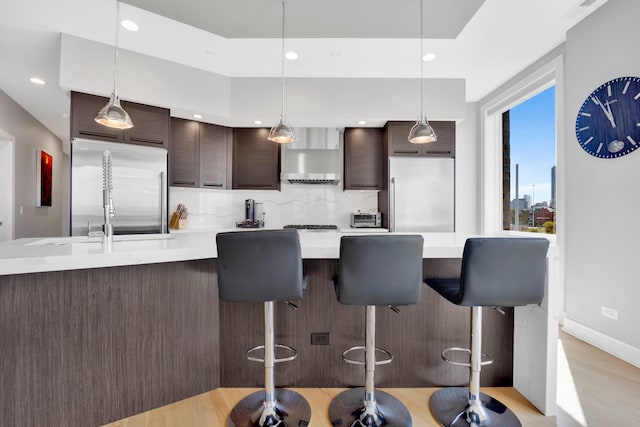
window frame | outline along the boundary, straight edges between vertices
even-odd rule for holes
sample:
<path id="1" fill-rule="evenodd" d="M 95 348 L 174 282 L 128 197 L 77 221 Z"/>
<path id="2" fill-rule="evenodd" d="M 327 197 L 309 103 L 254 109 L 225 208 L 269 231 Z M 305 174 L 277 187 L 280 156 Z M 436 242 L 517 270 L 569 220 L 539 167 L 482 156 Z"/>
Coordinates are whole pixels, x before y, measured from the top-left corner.
<path id="1" fill-rule="evenodd" d="M 563 139 L 564 135 L 563 108 L 563 55 L 558 55 L 546 63 L 519 77 L 502 90 L 480 105 L 481 124 L 481 196 L 480 200 L 481 224 L 481 231 L 483 235 L 529 236 L 545 237 L 552 241 L 561 241 L 564 228 L 564 193 L 563 189 L 564 177 Z M 555 135 L 556 139 L 556 235 L 515 231 L 502 229 L 503 212 L 502 197 L 503 164 L 502 155 L 503 145 L 502 122 L 502 114 L 554 85 L 555 85 L 556 123 Z"/>

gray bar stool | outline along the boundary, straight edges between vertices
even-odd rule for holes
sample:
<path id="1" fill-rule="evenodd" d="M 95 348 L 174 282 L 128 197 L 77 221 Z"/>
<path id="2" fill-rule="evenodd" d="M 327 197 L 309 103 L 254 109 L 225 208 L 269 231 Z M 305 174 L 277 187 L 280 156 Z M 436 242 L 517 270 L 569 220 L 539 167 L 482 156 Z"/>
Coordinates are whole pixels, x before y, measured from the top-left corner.
<path id="1" fill-rule="evenodd" d="M 275 363 L 293 360 L 298 356 L 296 350 L 289 346 L 274 344 L 274 301 L 289 301 L 302 299 L 306 284 L 304 279 L 298 233 L 294 230 L 262 230 L 258 231 L 229 232 L 217 234 L 216 239 L 218 256 L 217 265 L 219 296 L 221 300 L 231 302 L 264 302 L 264 344 L 250 349 L 247 353 L 247 358 L 252 361 L 264 362 L 265 382 L 265 390 L 254 393 L 244 398 L 232 409 L 228 422 L 229 427 L 307 426 L 311 415 L 310 406 L 304 397 L 294 391 L 275 388 L 274 375 Z M 275 347 L 289 351 L 289 356 L 275 359 Z M 264 359 L 254 356 L 255 352 L 264 348 Z"/>
<path id="2" fill-rule="evenodd" d="M 376 365 L 391 363 L 392 356 L 389 352 L 375 347 L 375 306 L 388 306 L 397 311 L 396 306 L 414 304 L 418 303 L 421 297 L 422 279 L 422 258 L 423 240 L 422 236 L 406 235 L 391 236 L 385 235 L 374 236 L 345 236 L 341 238 L 338 275 L 334 282 L 338 300 L 341 304 L 366 306 L 365 346 L 352 347 L 343 353 L 343 359 L 348 363 L 364 365 L 366 374 L 365 387 L 354 388 L 341 393 L 332 400 L 329 410 L 330 420 L 334 426 L 401 427 L 408 427 L 412 425 L 411 417 L 407 409 L 399 400 L 385 392 L 375 390 L 374 374 Z M 365 360 L 354 360 L 348 356 L 356 350 L 365 351 Z M 376 351 L 385 355 L 386 359 L 376 360 Z"/>
<path id="3" fill-rule="evenodd" d="M 441 425 L 449 427 L 470 426 L 478 427 L 487 426 L 513 427 L 521 425 L 515 414 L 503 404 L 480 391 L 480 378 L 481 366 L 492 363 L 492 360 L 482 360 L 483 355 L 481 351 L 482 333 L 482 307 L 512 307 L 540 303 L 544 296 L 546 280 L 546 256 L 549 244 L 548 240 L 543 238 L 471 238 L 466 241 L 463 254 L 460 278 L 445 279 L 425 279 L 425 283 L 453 304 L 471 307 L 471 349 L 451 348 L 442 351 L 442 357 L 447 363 L 470 367 L 470 388 L 452 387 L 440 389 L 432 395 L 430 402 L 431 412 Z M 451 352 L 465 352 L 470 354 L 470 363 L 453 361 L 448 357 Z"/>

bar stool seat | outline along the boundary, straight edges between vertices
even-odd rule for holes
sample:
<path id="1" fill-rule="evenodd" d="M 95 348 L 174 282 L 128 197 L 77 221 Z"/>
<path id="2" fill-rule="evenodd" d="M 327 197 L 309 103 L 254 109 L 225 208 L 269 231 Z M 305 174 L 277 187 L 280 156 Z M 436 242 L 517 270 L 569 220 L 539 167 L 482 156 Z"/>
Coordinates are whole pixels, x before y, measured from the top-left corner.
<path id="1" fill-rule="evenodd" d="M 389 364 L 393 357 L 389 352 L 375 347 L 375 320 L 376 306 L 395 306 L 415 304 L 420 300 L 422 284 L 422 256 L 423 240 L 421 236 L 405 235 L 393 236 L 378 235 L 374 236 L 345 236 L 341 238 L 338 275 L 334 280 L 337 297 L 341 304 L 366 306 L 365 346 L 356 346 L 346 350 L 343 354 L 343 359 L 348 363 L 364 365 L 366 374 L 365 387 L 354 388 L 341 393 L 332 400 L 329 410 L 330 420 L 333 426 L 370 427 L 386 426 L 391 427 L 410 427 L 412 423 L 411 417 L 405 405 L 396 398 L 387 393 L 375 389 L 374 373 L 376 365 Z M 363 349 L 365 353 L 364 361 L 352 358 L 353 353 Z M 376 359 L 376 352 L 385 358 L 381 360 Z"/>
<path id="2" fill-rule="evenodd" d="M 491 363 L 490 359 L 482 362 L 481 344 L 482 340 L 482 307 L 513 307 L 539 303 L 543 300 L 546 281 L 546 257 L 549 241 L 543 238 L 471 238 L 466 241 L 463 254 L 460 278 L 426 278 L 425 283 L 453 304 L 471 307 L 472 320 L 471 333 L 471 349 L 452 348 L 443 350 L 442 357 L 445 362 L 470 367 L 470 388 L 452 387 L 444 388 L 434 393 L 430 400 L 431 412 L 441 425 L 455 427 L 465 426 L 520 427 L 521 423 L 512 411 L 499 401 L 479 391 L 481 366 Z M 470 362 L 452 362 L 449 358 L 449 352 L 463 351 L 471 354 Z"/>
<path id="3" fill-rule="evenodd" d="M 219 295 L 221 300 L 231 302 L 264 302 L 264 345 L 257 346 L 247 351 L 247 358 L 252 361 L 264 363 L 265 390 L 254 393 L 241 400 L 232 410 L 228 420 L 227 427 L 265 427 L 269 426 L 288 427 L 304 427 L 308 425 L 311 415 L 310 405 L 303 396 L 291 390 L 275 388 L 274 369 L 276 363 L 294 360 L 297 356 L 297 351 L 288 345 L 274 344 L 274 302 L 288 302 L 302 299 L 306 282 L 303 275 L 301 254 L 298 234 L 296 230 L 261 230 L 219 233 L 216 237 L 218 255 L 217 268 Z M 275 357 L 275 348 L 287 350 L 287 355 L 280 358 Z M 264 348 L 264 358 L 257 356 L 256 352 Z"/>

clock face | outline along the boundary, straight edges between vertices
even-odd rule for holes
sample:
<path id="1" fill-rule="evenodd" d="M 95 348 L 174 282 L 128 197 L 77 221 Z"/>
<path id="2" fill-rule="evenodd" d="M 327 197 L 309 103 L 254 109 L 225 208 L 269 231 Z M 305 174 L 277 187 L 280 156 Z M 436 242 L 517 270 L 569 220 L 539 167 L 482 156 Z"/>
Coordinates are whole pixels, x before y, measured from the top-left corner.
<path id="1" fill-rule="evenodd" d="M 619 77 L 605 83 L 596 89 L 587 97 L 579 111 L 576 120 L 576 134 L 579 144 L 587 153 L 600 158 L 614 158 L 623 156 L 632 152 L 640 146 L 640 77 Z"/>

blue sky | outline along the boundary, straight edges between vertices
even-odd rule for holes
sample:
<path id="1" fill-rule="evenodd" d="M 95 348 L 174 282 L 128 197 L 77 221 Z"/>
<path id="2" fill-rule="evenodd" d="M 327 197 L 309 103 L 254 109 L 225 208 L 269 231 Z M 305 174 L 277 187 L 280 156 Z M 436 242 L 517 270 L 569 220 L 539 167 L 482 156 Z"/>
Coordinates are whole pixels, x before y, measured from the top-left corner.
<path id="1" fill-rule="evenodd" d="M 511 199 L 515 198 L 515 164 L 519 163 L 519 196 L 532 195 L 533 185 L 535 185 L 535 203 L 551 200 L 551 168 L 556 164 L 555 151 L 555 85 L 510 110 L 511 175 Z"/>

